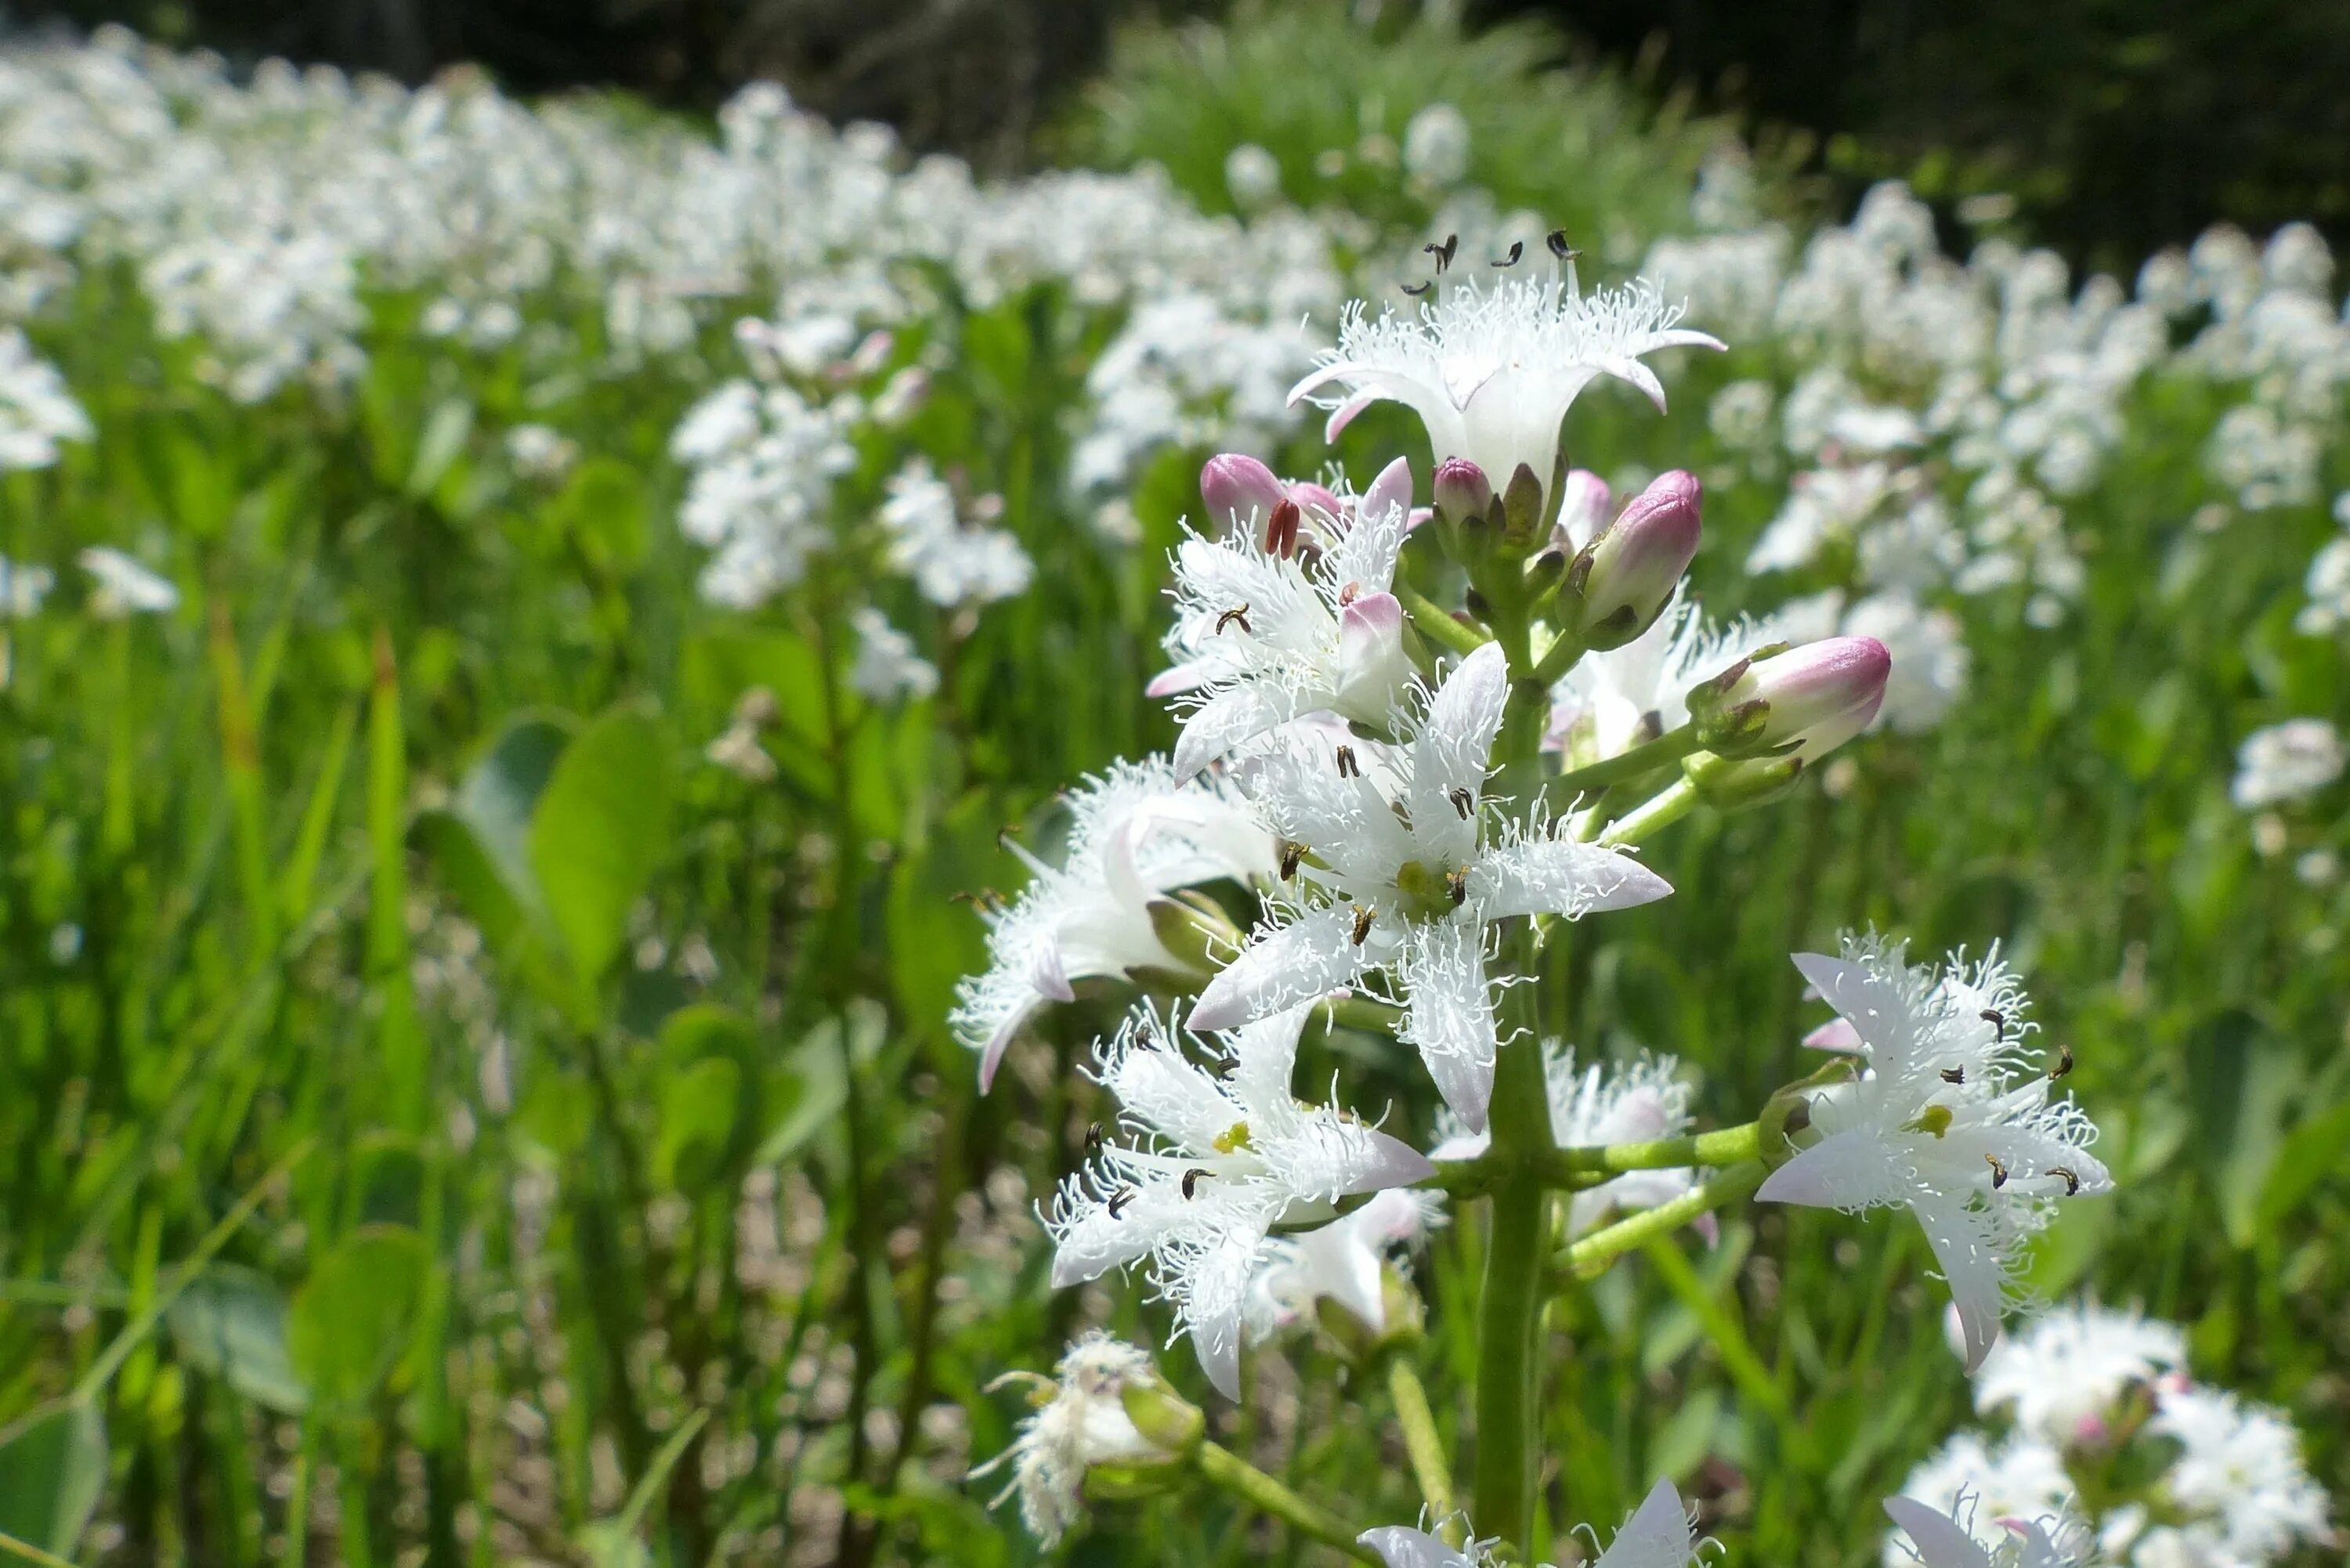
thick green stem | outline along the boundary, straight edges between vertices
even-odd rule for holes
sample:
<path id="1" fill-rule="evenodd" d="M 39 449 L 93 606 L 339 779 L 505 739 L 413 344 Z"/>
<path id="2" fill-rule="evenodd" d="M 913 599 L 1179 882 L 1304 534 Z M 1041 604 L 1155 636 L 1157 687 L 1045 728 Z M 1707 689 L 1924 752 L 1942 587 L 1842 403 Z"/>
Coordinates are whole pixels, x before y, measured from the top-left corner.
<path id="1" fill-rule="evenodd" d="M 1507 1042 L 1499 1052 L 1490 1112 L 1493 1158 L 1503 1171 L 1492 1187 L 1485 1276 L 1480 1307 L 1472 1521 L 1478 1531 L 1503 1537 L 1531 1561 L 1536 1473 L 1540 1369 L 1536 1352 L 1543 1298 L 1543 1261 L 1549 1236 L 1549 1194 L 1537 1164 L 1553 1148 L 1547 1094 L 1540 1041 L 1530 1030 Z"/>
<path id="2" fill-rule="evenodd" d="M 1393 591 L 1421 635 L 1458 653 L 1468 654 L 1491 639 L 1489 633 L 1456 618 L 1411 587 L 1398 583 Z"/>
<path id="3" fill-rule="evenodd" d="M 1417 1371 L 1407 1357 L 1399 1354 L 1389 1361 L 1388 1380 L 1398 1422 L 1415 1476 L 1430 1515 L 1440 1523 L 1458 1512 L 1449 1463 L 1436 1428 L 1434 1417 Z"/>
<path id="4" fill-rule="evenodd" d="M 1555 806 L 1563 806 L 1579 796 L 1669 765 L 1699 749 L 1694 726 L 1685 726 L 1612 757 L 1562 774 L 1551 781 L 1544 791 Z"/>
<path id="5" fill-rule="evenodd" d="M 1674 1200 L 1647 1210 L 1588 1235 L 1565 1250 L 1557 1260 L 1563 1272 L 1572 1278 L 1593 1278 L 1620 1256 L 1656 1237 L 1664 1236 L 1703 1213 L 1745 1197 L 1760 1185 L 1766 1171 L 1759 1159 L 1726 1170 Z"/>
<path id="6" fill-rule="evenodd" d="M 1638 1170 L 1676 1168 L 1692 1166 L 1728 1167 L 1759 1157 L 1761 1124 L 1752 1123 L 1727 1129 L 1647 1141 L 1544 1150 L 1532 1163 L 1545 1185 L 1559 1190 L 1577 1190 L 1598 1185 L 1612 1175 Z M 1445 1164 L 1423 1184 L 1461 1197 L 1479 1196 L 1494 1187 L 1511 1167 L 1490 1156 Z"/>
<path id="7" fill-rule="evenodd" d="M 1378 1553 L 1357 1542 L 1357 1532 L 1338 1518 L 1301 1497 L 1275 1479 L 1211 1441 L 1201 1441 L 1194 1456 L 1194 1466 L 1204 1479 L 1263 1511 L 1281 1519 L 1308 1535 L 1336 1548 L 1357 1560 L 1373 1563 L 1384 1563 Z"/>

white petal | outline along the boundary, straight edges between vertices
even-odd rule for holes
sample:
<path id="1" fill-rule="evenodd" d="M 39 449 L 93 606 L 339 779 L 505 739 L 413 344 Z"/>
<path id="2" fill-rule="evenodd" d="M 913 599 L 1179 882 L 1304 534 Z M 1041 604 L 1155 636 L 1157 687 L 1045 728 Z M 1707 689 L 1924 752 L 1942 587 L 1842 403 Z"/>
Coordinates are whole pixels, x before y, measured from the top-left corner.
<path id="1" fill-rule="evenodd" d="M 1917 1190 L 1896 1150 L 1874 1127 L 1864 1126 L 1832 1134 L 1771 1173 L 1755 1194 L 1757 1200 L 1855 1210 L 1909 1201 Z"/>
<path id="2" fill-rule="evenodd" d="M 1169 1046 L 1147 1045 L 1127 1049 L 1116 1055 L 1102 1080 L 1125 1110 L 1197 1155 L 1211 1153 L 1216 1140 L 1247 1116 L 1244 1110 L 1224 1093 L 1217 1079 Z"/>
<path id="3" fill-rule="evenodd" d="M 1291 1085 L 1297 1044 L 1310 1008 L 1300 1006 L 1262 1018 L 1234 1030 L 1227 1037 L 1234 1064 L 1229 1080 L 1231 1090 L 1252 1117 L 1267 1110 L 1294 1111 Z"/>
<path id="4" fill-rule="evenodd" d="M 1966 1370 L 1970 1373 L 1978 1369 L 1999 1336 L 2005 1303 L 2006 1262 L 2000 1254 L 1996 1224 L 1988 1213 L 1970 1206 L 1964 1195 L 1923 1192 L 1913 1200 L 1912 1209 L 1927 1235 L 1950 1288 L 1964 1337 Z"/>
<path id="5" fill-rule="evenodd" d="M 1347 1309 L 1378 1333 L 1385 1329 L 1380 1254 L 1376 1244 L 1363 1235 L 1357 1211 L 1294 1239 L 1315 1290 Z"/>
<path id="6" fill-rule="evenodd" d="M 1178 778 L 1189 779 L 1242 742 L 1274 728 L 1295 715 L 1297 703 L 1261 681 L 1248 681 L 1219 692 L 1188 713 L 1174 753 L 1173 766 Z"/>
<path id="7" fill-rule="evenodd" d="M 1472 1559 L 1451 1548 L 1438 1536 L 1409 1527 L 1388 1526 L 1366 1531 L 1357 1537 L 1358 1542 L 1379 1554 L 1388 1568 L 1472 1568 Z"/>
<path id="8" fill-rule="evenodd" d="M 1506 657 L 1498 643 L 1488 642 L 1467 656 L 1440 687 L 1413 751 L 1411 813 L 1415 833 L 1448 859 L 1465 860 L 1477 844 L 1479 829 L 1475 810 L 1486 774 L 1489 752 L 1503 718 L 1508 686 Z M 1471 808 L 1465 819 L 1452 799 L 1455 790 L 1466 790 Z"/>
<path id="9" fill-rule="evenodd" d="M 1686 1568 L 1691 1549 L 1691 1525 L 1681 1501 L 1669 1480 L 1661 1478 L 1598 1560 L 1594 1568 Z"/>
<path id="10" fill-rule="evenodd" d="M 1632 908 L 1669 896 L 1671 886 L 1636 859 L 1617 850 L 1565 839 L 1533 839 L 1496 845 L 1485 850 L 1470 868 L 1469 888 L 1488 920 L 1548 911 L 1576 916 L 1588 912 Z"/>
<path id="11" fill-rule="evenodd" d="M 1925 1028 L 1911 997 L 1903 989 L 1858 962 L 1818 953 L 1798 953 L 1792 958 L 1797 969 L 1839 1014 L 1851 1023 L 1880 1072 L 1900 1073 Z"/>
<path id="12" fill-rule="evenodd" d="M 1353 981 L 1370 966 L 1376 956 L 1352 940 L 1353 915 L 1346 906 L 1330 906 L 1308 911 L 1283 928 L 1261 933 L 1208 983 L 1189 1015 L 1192 1029 L 1222 1030 L 1321 998 Z"/>
<path id="13" fill-rule="evenodd" d="M 1471 1133 L 1485 1131 L 1497 1045 L 1493 1007 L 1484 971 L 1482 929 L 1448 923 L 1418 928 L 1399 965 L 1399 977 L 1409 991 L 1408 1011 L 1399 1037 L 1418 1048 L 1445 1101 Z"/>
<path id="14" fill-rule="evenodd" d="M 979 1072 L 982 1093 L 986 1095 L 992 1087 L 992 1082 L 1010 1044 L 1042 998 L 1007 1012 L 985 1042 L 982 1051 Z"/>
<path id="15" fill-rule="evenodd" d="M 1241 1398 L 1240 1366 L 1243 1311 L 1248 1283 L 1265 1250 L 1263 1231 L 1233 1232 L 1181 1265 L 1180 1304 L 1203 1372 L 1219 1391 L 1233 1400 Z"/>
<path id="16" fill-rule="evenodd" d="M 1950 1516 L 1928 1504 L 1906 1496 L 1885 1499 L 1883 1508 L 1898 1527 L 1908 1534 L 1925 1568 L 1991 1568 L 1991 1555 Z"/>

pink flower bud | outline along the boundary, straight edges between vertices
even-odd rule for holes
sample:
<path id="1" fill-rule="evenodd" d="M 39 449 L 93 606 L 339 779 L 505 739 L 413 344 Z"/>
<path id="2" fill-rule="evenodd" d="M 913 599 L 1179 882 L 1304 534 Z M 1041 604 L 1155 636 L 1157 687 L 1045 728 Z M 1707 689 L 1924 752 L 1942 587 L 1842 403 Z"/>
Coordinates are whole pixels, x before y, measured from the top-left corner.
<path id="1" fill-rule="evenodd" d="M 1284 485 L 1263 462 L 1246 455 L 1228 452 L 1211 457 L 1202 467 L 1200 490 L 1214 524 L 1253 535 L 1284 496 Z"/>
<path id="2" fill-rule="evenodd" d="M 1882 701 L 1892 662 L 1884 643 L 1866 636 L 1842 636 L 1810 643 L 1737 668 L 1691 694 L 1690 704 L 1702 744 L 1722 755 L 1797 755 L 1811 763 L 1859 732 L 1873 720 Z"/>
<path id="3" fill-rule="evenodd" d="M 1483 518 L 1491 504 L 1493 493 L 1490 479 L 1475 462 L 1462 457 L 1448 458 L 1437 467 L 1433 478 L 1434 502 L 1439 514 L 1455 523 L 1471 516 Z"/>
<path id="4" fill-rule="evenodd" d="M 1581 627 L 1586 644 L 1599 650 L 1618 647 L 1644 632 L 1665 607 L 1696 552 L 1700 535 L 1700 485 L 1694 474 L 1675 470 L 1654 480 L 1583 553 L 1578 567 L 1583 607 Z"/>
<path id="5" fill-rule="evenodd" d="M 1288 486 L 1288 497 L 1295 502 L 1304 512 L 1319 515 L 1334 525 L 1344 520 L 1347 514 L 1344 505 L 1335 493 L 1321 484 L 1309 481 L 1301 481 Z"/>
<path id="6" fill-rule="evenodd" d="M 1591 471 L 1577 469 L 1570 471 L 1564 483 L 1552 544 L 1571 557 L 1596 540 L 1604 526 L 1613 495 L 1609 485 Z"/>

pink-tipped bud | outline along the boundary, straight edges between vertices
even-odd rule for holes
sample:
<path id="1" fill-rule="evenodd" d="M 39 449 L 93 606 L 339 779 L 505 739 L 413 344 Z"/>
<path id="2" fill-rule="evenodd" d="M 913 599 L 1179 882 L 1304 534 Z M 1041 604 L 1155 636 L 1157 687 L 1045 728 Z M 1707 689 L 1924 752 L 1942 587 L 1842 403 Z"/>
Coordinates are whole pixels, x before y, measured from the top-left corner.
<path id="1" fill-rule="evenodd" d="M 1891 658 L 1884 644 L 1870 636 L 1843 636 L 1824 639 L 1741 664 L 1691 692 L 1690 703 L 1702 745 L 1723 756 L 1792 755 L 1812 763 L 1858 733 L 1877 716 L 1890 672 Z"/>
<path id="2" fill-rule="evenodd" d="M 1432 483 L 1435 506 L 1439 514 L 1450 522 L 1457 523 L 1471 517 L 1484 518 L 1493 496 L 1492 483 L 1480 466 L 1466 458 L 1455 457 L 1444 460 L 1435 470 Z"/>
<path id="3" fill-rule="evenodd" d="M 1244 454 L 1226 452 L 1211 457 L 1202 467 L 1200 488 L 1209 514 L 1215 524 L 1253 537 L 1285 495 L 1285 486 L 1263 462 Z"/>
<path id="4" fill-rule="evenodd" d="M 1621 646 L 1646 631 L 1666 607 L 1698 548 L 1700 534 L 1701 489 L 1698 478 L 1683 470 L 1662 474 L 1629 502 L 1612 524 L 1584 550 L 1576 565 L 1582 601 L 1580 628 L 1586 646 L 1602 650 Z"/>
<path id="5" fill-rule="evenodd" d="M 1346 506 L 1335 493 L 1321 484 L 1309 481 L 1301 481 L 1289 485 L 1287 493 L 1305 513 L 1319 515 L 1334 525 L 1347 517 Z"/>
<path id="6" fill-rule="evenodd" d="M 1590 470 L 1575 469 L 1569 472 L 1562 488 L 1559 510 L 1554 529 L 1553 545 L 1571 557 L 1591 544 L 1604 528 L 1612 499 L 1611 486 Z"/>

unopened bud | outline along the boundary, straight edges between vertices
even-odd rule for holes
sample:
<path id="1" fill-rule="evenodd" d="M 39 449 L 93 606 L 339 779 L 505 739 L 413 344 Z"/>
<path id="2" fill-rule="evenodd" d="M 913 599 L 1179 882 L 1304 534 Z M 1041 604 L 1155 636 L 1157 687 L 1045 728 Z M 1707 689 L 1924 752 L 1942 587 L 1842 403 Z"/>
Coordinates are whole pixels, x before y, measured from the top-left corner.
<path id="1" fill-rule="evenodd" d="M 1490 479 L 1475 462 L 1462 457 L 1448 458 L 1437 467 L 1433 479 L 1434 504 L 1440 517 L 1450 523 L 1459 524 L 1471 518 L 1483 519 L 1494 495 Z"/>
<path id="2" fill-rule="evenodd" d="M 1203 466 L 1201 476 L 1201 491 L 1209 514 L 1215 523 L 1252 535 L 1268 520 L 1285 497 L 1285 488 L 1276 475 L 1261 461 L 1244 454 L 1226 452 L 1211 457 Z"/>
<path id="3" fill-rule="evenodd" d="M 1571 469 L 1563 484 L 1559 510 L 1554 527 L 1552 544 L 1570 557 L 1577 554 L 1597 537 L 1605 525 L 1612 496 L 1610 486 L 1591 470 Z"/>
<path id="4" fill-rule="evenodd" d="M 1147 907 L 1154 933 L 1174 964 L 1196 983 L 1197 976 L 1216 972 L 1244 942 L 1243 935 L 1219 906 L 1203 894 L 1187 889 L 1150 899 Z"/>
<path id="5" fill-rule="evenodd" d="M 1882 642 L 1867 636 L 1830 638 L 1738 665 L 1692 691 L 1689 702 L 1700 744 L 1726 757 L 1773 755 L 1814 761 L 1859 732 L 1876 717 L 1890 671 L 1891 657 Z"/>
<path id="6" fill-rule="evenodd" d="M 1789 794 L 1800 780 L 1804 763 L 1798 755 L 1733 758 L 1700 751 L 1683 760 L 1683 771 L 1703 804 L 1725 813 L 1767 804 Z"/>
<path id="7" fill-rule="evenodd" d="M 1700 486 L 1697 477 L 1684 471 L 1673 471 L 1652 482 L 1579 556 L 1576 572 L 1582 600 L 1580 632 L 1586 646 L 1599 651 L 1622 646 L 1646 631 L 1667 605 L 1696 552 L 1700 535 Z"/>
<path id="8" fill-rule="evenodd" d="M 1503 496 L 1504 517 L 1502 535 L 1503 544 L 1519 551 L 1530 547 L 1540 522 L 1544 500 L 1542 482 L 1528 464 L 1521 462 L 1511 476 Z"/>
<path id="9" fill-rule="evenodd" d="M 1154 1373 L 1149 1382 L 1129 1384 L 1119 1392 L 1122 1407 L 1142 1438 L 1171 1459 L 1188 1455 L 1201 1440 L 1205 1429 L 1202 1410 L 1183 1399 L 1165 1378 Z"/>
<path id="10" fill-rule="evenodd" d="M 1289 485 L 1288 497 L 1306 512 L 1319 514 L 1332 524 L 1338 523 L 1345 515 L 1342 503 L 1335 493 L 1321 484 L 1309 481 L 1301 481 Z"/>

